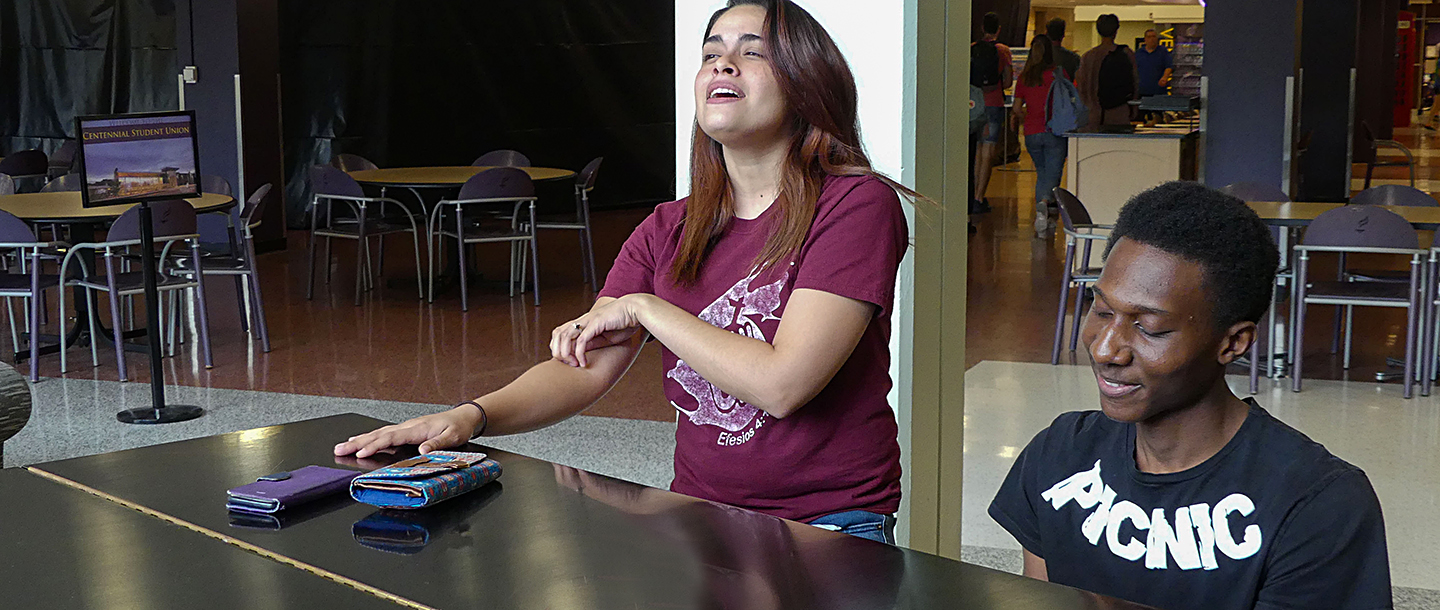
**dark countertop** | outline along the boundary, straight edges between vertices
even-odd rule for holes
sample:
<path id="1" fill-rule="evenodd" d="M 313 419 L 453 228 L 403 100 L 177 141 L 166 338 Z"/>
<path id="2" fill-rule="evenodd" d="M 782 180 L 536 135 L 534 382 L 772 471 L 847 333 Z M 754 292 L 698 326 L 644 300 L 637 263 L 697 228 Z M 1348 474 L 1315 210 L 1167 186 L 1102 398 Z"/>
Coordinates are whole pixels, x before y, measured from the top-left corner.
<path id="1" fill-rule="evenodd" d="M 1132 133 L 1081 130 L 1068 133 L 1064 137 L 1073 138 L 1133 138 L 1156 139 L 1181 139 L 1198 136 L 1198 129 L 1180 128 L 1138 128 Z"/>
<path id="2" fill-rule="evenodd" d="M 0 470 L 0 493 L 5 513 L 0 525 L 0 602 L 6 608 L 108 609 L 113 608 L 249 610 L 264 608 L 315 608 L 396 609 L 396 604 L 263 557 L 106 500 L 18 469 Z"/>
<path id="3" fill-rule="evenodd" d="M 440 608 L 909 608 L 1027 609 L 1138 608 L 1125 602 L 680 495 L 497 450 L 485 450 L 505 468 L 499 480 L 471 494 L 431 508 L 414 511 L 383 511 L 342 498 L 295 516 L 294 523 L 278 531 L 233 527 L 224 508 L 225 490 L 254 480 L 257 476 L 313 464 L 373 469 L 402 456 L 362 463 L 330 456 L 333 443 L 386 422 L 350 414 L 38 465 L 34 467 L 425 605 Z"/>

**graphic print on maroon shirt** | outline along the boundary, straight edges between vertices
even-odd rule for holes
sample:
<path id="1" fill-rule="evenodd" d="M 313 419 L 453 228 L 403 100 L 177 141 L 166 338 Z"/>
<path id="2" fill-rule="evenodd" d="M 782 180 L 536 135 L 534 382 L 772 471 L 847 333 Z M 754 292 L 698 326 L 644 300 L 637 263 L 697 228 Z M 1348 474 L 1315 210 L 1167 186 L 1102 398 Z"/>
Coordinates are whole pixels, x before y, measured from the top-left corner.
<path id="1" fill-rule="evenodd" d="M 787 271 L 780 279 L 773 283 L 751 288 L 757 276 L 752 275 L 740 281 L 700 312 L 697 317 L 714 326 L 769 343 L 773 342 L 773 331 L 767 334 L 761 325 L 778 327 L 782 297 L 789 275 Z M 688 410 L 672 400 L 671 405 L 697 425 L 713 425 L 731 433 L 738 433 L 755 421 L 757 428 L 764 423 L 764 412 L 719 390 L 681 360 L 676 359 L 674 366 L 666 374 L 667 378 L 675 381 L 695 402 L 694 410 Z M 742 444 L 750 439 L 754 430 L 744 435 L 736 436 L 722 432 L 716 441 L 723 445 Z"/>
<path id="2" fill-rule="evenodd" d="M 718 389 L 666 347 L 662 355 L 665 394 L 678 414 L 674 491 L 791 519 L 806 520 L 844 510 L 898 511 L 900 469 L 896 422 L 888 401 L 890 316 L 896 272 L 909 238 L 902 206 L 893 189 L 874 177 L 831 177 L 826 180 L 806 242 L 793 258 L 756 274 L 754 262 L 781 213 L 776 205 L 752 220 L 734 219 L 712 248 L 695 284 L 678 286 L 669 277 L 683 228 L 685 200 L 663 204 L 628 238 L 599 296 L 617 297 L 633 293 L 651 293 L 717 327 L 772 344 L 793 290 L 811 289 L 873 304 L 875 313 L 854 350 L 833 379 L 810 402 L 781 420 Z"/>

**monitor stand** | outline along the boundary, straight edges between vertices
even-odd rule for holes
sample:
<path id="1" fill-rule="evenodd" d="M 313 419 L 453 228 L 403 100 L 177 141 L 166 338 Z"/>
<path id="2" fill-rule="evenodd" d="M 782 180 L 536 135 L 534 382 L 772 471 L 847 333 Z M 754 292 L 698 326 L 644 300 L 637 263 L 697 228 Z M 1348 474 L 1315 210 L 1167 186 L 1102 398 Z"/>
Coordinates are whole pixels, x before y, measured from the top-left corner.
<path id="1" fill-rule="evenodd" d="M 150 380 L 152 397 L 152 407 L 131 409 L 117 413 L 116 417 L 119 422 L 130 424 L 163 424 L 190 420 L 200 417 L 205 412 L 201 407 L 190 405 L 166 405 L 164 393 L 164 379 L 161 364 L 161 345 L 159 331 L 160 327 L 158 308 L 159 297 L 151 210 L 147 201 L 140 201 L 139 206 L 141 261 L 147 322 L 148 327 L 146 334 L 149 344 Z M 201 269 L 195 269 L 196 277 L 200 279 Z"/>

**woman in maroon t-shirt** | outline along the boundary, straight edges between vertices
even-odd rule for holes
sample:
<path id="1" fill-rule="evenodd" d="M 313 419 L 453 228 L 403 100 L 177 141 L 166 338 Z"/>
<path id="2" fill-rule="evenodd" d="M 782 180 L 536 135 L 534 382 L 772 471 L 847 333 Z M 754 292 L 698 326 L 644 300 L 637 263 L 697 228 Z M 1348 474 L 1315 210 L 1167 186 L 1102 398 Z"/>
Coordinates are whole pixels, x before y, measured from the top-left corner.
<path id="1" fill-rule="evenodd" d="M 891 543 L 900 497 L 900 467 L 896 420 L 888 403 L 890 315 L 897 269 L 907 247 L 908 231 L 897 189 L 914 198 L 916 194 L 873 171 L 860 146 L 854 78 L 835 44 L 813 17 L 788 0 L 734 0 L 711 18 L 694 87 L 696 110 L 689 198 L 661 205 L 626 241 L 592 310 L 552 331 L 552 359 L 539 364 L 505 387 L 447 411 L 379 429 L 336 445 L 335 454 L 364 457 L 391 446 L 419 443 L 422 452 L 459 445 L 474 436 L 514 434 L 547 426 L 579 413 L 604 395 L 631 365 L 648 336 L 663 344 L 666 397 L 678 412 L 674 491 Z"/>

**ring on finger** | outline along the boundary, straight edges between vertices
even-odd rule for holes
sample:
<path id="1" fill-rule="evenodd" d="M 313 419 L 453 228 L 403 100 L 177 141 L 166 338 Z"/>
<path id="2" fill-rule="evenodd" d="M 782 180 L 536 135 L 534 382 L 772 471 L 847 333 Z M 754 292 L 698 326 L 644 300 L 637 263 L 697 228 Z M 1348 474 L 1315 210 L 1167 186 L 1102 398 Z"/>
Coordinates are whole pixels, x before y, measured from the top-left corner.
<path id="1" fill-rule="evenodd" d="M 580 331 L 583 330 L 584 326 L 582 324 L 578 323 L 574 323 L 572 326 L 574 330 Z"/>

